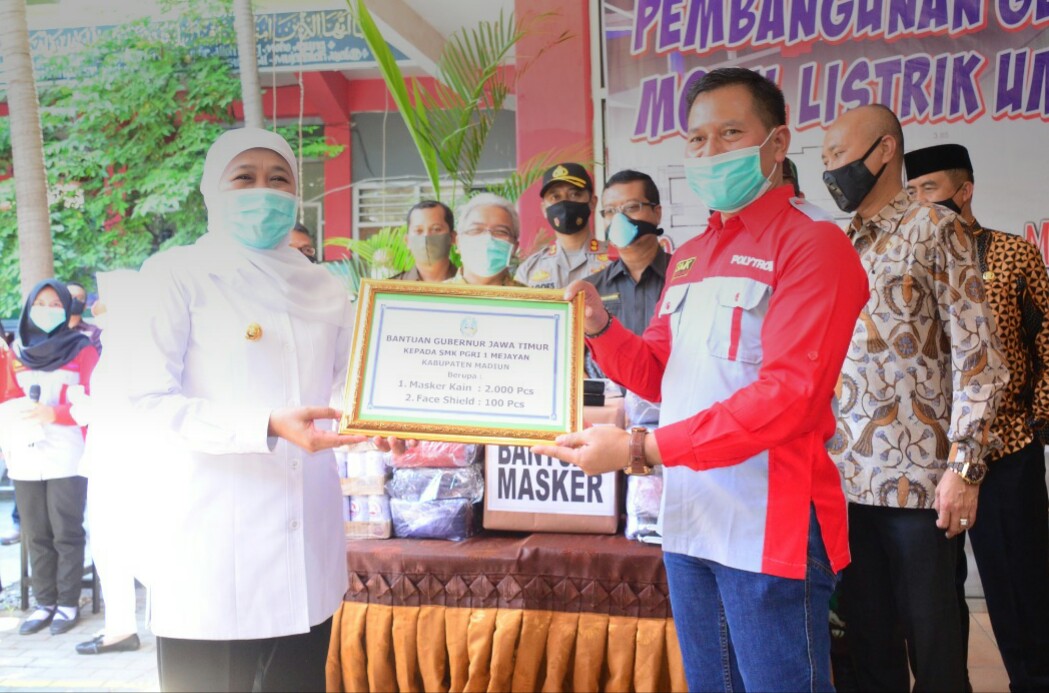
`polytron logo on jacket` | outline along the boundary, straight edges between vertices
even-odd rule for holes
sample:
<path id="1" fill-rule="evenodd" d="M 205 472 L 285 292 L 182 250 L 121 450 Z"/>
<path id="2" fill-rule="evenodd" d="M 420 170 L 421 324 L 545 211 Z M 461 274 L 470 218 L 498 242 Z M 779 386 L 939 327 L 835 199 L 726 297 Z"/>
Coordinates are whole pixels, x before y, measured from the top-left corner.
<path id="1" fill-rule="evenodd" d="M 755 257 L 740 255 L 734 255 L 731 260 L 731 264 L 740 265 L 747 267 L 753 267 L 769 272 L 773 271 L 773 262 L 770 260 L 765 260 Z"/>

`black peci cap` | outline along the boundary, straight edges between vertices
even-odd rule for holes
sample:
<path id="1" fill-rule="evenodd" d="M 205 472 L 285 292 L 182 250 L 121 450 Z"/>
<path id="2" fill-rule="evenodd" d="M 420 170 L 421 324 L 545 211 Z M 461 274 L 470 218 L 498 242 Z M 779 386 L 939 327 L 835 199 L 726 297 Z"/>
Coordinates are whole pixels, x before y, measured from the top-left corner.
<path id="1" fill-rule="evenodd" d="M 968 151 L 964 146 L 956 144 L 944 144 L 919 149 L 905 154 L 905 160 L 906 178 L 910 180 L 936 172 L 948 170 L 961 169 L 972 173 L 973 169 Z"/>

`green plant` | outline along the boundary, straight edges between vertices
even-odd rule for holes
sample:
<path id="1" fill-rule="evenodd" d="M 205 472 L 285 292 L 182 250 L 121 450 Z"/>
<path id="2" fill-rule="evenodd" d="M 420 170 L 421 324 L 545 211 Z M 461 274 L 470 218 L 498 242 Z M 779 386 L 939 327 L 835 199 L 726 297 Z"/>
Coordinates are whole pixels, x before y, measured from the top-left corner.
<path id="1" fill-rule="evenodd" d="M 377 63 L 380 73 L 409 132 L 436 197 L 454 208 L 477 190 L 475 179 L 481 156 L 497 115 L 514 89 L 514 82 L 543 51 L 539 52 L 528 61 L 518 63 L 516 72 L 504 68 L 512 48 L 530 31 L 535 31 L 555 16 L 549 13 L 535 15 L 524 24 L 518 24 L 513 17 L 500 14 L 498 20 L 459 30 L 449 37 L 437 64 L 437 73 L 431 89 L 417 79 L 406 80 L 363 0 L 346 0 Z M 558 161 L 580 159 L 575 150 L 552 150 L 533 157 L 501 183 L 484 187 L 514 202 L 541 176 L 543 171 Z M 553 36 L 547 48 L 572 37 L 567 31 Z M 442 172 L 453 182 L 451 191 L 442 187 Z M 328 243 L 353 249 L 353 243 L 334 239 Z M 453 264 L 460 265 L 457 250 L 453 247 L 451 257 Z M 414 259 L 406 253 L 407 269 L 414 265 Z"/>
<path id="2" fill-rule="evenodd" d="M 377 233 L 365 240 L 340 238 L 329 239 L 325 244 L 345 248 L 351 251 L 356 259 L 363 263 L 368 277 L 378 279 L 385 279 L 410 269 L 414 264 L 414 260 L 405 242 L 407 231 L 406 225 L 381 228 Z"/>
<path id="3" fill-rule="evenodd" d="M 239 83 L 224 55 L 234 43 L 232 26 L 213 20 L 223 7 L 196 1 L 177 3 L 182 22 L 172 25 L 141 21 L 115 28 L 83 52 L 49 60 L 40 76 L 39 96 L 51 200 L 51 216 L 56 276 L 92 287 L 96 271 L 139 266 L 150 254 L 167 247 L 191 242 L 206 231 L 206 212 L 198 188 L 206 152 L 216 137 L 233 123 L 231 104 L 240 96 Z M 16 217 L 12 181 L 0 181 L 0 315 L 14 315 L 20 308 Z M 301 153 L 303 157 L 327 157 L 339 154 L 343 147 L 326 143 L 321 126 L 304 126 Z M 7 118 L 0 118 L 0 170 L 9 159 L 10 149 Z M 297 126 L 277 128 L 297 148 Z"/>
<path id="4" fill-rule="evenodd" d="M 530 31 L 535 31 L 554 16 L 549 13 L 536 15 L 520 26 L 512 16 L 501 15 L 497 21 L 479 23 L 476 27 L 458 30 L 449 37 L 438 60 L 436 77 L 432 89 L 426 88 L 420 80 L 410 79 L 410 89 L 387 44 L 362 0 L 346 0 L 377 63 L 381 74 L 418 151 L 427 176 L 439 199 L 454 204 L 458 198 L 470 196 L 482 152 L 498 113 L 513 90 L 514 82 L 543 51 L 538 52 L 530 61 L 519 63 L 515 72 L 503 68 L 513 46 Z M 519 194 L 524 178 L 534 179 L 542 173 L 526 169 L 519 179 L 505 187 L 506 192 Z M 451 191 L 442 190 L 441 169 L 454 183 Z M 571 38 L 569 33 L 563 32 L 552 38 L 549 47 Z"/>
<path id="5" fill-rule="evenodd" d="M 358 255 L 342 259 L 324 263 L 325 267 L 343 284 L 353 301 L 359 294 L 361 279 L 368 277 L 369 269 Z"/>

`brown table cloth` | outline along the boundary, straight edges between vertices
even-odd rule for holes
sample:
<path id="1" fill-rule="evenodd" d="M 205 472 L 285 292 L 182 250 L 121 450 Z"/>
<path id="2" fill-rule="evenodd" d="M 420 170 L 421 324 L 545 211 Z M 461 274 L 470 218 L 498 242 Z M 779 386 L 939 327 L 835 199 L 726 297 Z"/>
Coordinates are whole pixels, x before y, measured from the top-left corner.
<path id="1" fill-rule="evenodd" d="M 660 549 L 616 536 L 490 533 L 457 543 L 433 540 L 350 541 L 346 547 L 351 585 L 335 618 L 327 668 L 328 689 L 332 691 L 521 691 L 598 690 L 621 691 L 686 690 Z"/>

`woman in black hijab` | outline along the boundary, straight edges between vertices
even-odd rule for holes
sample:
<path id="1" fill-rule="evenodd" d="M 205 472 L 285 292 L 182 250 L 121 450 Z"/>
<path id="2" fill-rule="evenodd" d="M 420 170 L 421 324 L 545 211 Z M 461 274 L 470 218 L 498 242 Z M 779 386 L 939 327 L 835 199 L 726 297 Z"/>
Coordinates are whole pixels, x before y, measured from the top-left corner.
<path id="1" fill-rule="evenodd" d="M 31 289 L 21 315 L 14 345 L 14 373 L 18 387 L 15 395 L 23 398 L 24 429 L 17 442 L 9 442 L 5 451 L 9 473 L 14 483 L 17 507 L 21 516 L 23 538 L 29 550 L 33 591 L 38 606 L 19 628 L 22 635 L 35 633 L 50 625 L 51 634 L 63 634 L 77 625 L 85 542 L 83 522 L 87 480 L 77 472 L 84 445 L 83 431 L 71 414 L 70 391 L 82 387 L 86 393 L 98 355 L 87 336 L 68 327 L 72 298 L 64 283 L 49 278 Z"/>

